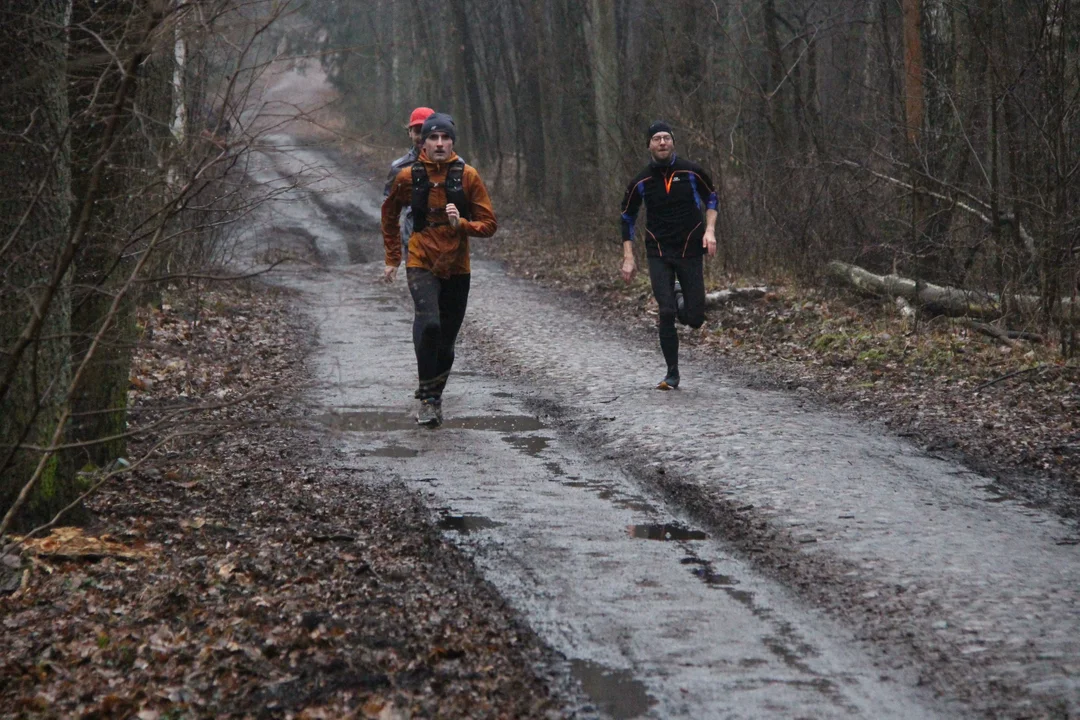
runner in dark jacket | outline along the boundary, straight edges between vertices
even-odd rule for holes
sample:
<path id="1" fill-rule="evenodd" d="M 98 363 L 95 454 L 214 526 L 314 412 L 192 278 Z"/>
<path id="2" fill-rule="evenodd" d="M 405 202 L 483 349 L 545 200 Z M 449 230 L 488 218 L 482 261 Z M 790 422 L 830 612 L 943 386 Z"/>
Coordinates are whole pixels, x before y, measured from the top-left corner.
<path id="1" fill-rule="evenodd" d="M 620 275 L 629 283 L 636 271 L 633 249 L 636 219 L 642 202 L 646 208 L 645 244 L 652 289 L 658 304 L 658 325 L 660 344 L 667 366 L 667 374 L 656 388 L 666 390 L 679 386 L 678 354 L 679 342 L 675 321 L 698 329 L 704 322 L 705 292 L 703 274 L 703 255 L 716 255 L 715 231 L 717 196 L 711 179 L 699 165 L 676 156 L 672 131 L 667 123 L 655 122 L 648 129 L 647 142 L 652 161 L 628 184 L 622 206 L 622 233 L 624 256 Z"/>

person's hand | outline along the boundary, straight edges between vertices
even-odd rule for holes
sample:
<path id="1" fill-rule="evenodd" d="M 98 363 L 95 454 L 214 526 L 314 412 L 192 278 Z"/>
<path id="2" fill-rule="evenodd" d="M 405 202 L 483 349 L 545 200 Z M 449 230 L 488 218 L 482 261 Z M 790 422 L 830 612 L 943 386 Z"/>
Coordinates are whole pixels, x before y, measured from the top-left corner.
<path id="1" fill-rule="evenodd" d="M 710 257 L 715 256 L 717 249 L 715 234 L 715 230 L 707 229 L 704 234 L 703 241 L 703 246 Z"/>
<path id="2" fill-rule="evenodd" d="M 458 227 L 460 220 L 460 213 L 455 204 L 451 203 L 447 203 L 445 210 L 449 221 L 454 228 Z"/>
<path id="3" fill-rule="evenodd" d="M 624 258 L 621 268 L 621 276 L 625 283 L 629 283 L 632 281 L 635 274 L 636 266 L 633 256 L 628 256 Z"/>
<path id="4" fill-rule="evenodd" d="M 398 267 L 395 265 L 384 265 L 383 282 L 390 284 L 394 282 L 397 273 Z"/>

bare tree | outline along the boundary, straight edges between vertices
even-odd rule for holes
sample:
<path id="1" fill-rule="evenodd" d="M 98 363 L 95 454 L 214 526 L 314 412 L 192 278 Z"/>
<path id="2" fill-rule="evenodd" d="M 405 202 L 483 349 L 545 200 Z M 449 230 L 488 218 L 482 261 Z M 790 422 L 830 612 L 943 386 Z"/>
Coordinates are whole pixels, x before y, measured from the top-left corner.
<path id="1" fill-rule="evenodd" d="M 70 276 L 66 267 L 57 267 L 53 259 L 63 253 L 69 235 L 70 195 L 68 112 L 65 83 L 67 45 L 66 22 L 71 9 L 69 0 L 18 0 L 0 8 L 0 141 L 0 173 L 6 179 L 0 195 L 0 267 L 4 267 L 0 295 L 0 439 L 0 508 L 11 507 L 23 486 L 21 481 L 34 473 L 41 456 L 26 447 L 47 445 L 56 430 L 70 376 L 69 336 L 70 326 Z M 40 470 L 39 490 L 27 500 L 32 522 L 68 504 L 76 494 L 74 479 L 55 458 Z"/>

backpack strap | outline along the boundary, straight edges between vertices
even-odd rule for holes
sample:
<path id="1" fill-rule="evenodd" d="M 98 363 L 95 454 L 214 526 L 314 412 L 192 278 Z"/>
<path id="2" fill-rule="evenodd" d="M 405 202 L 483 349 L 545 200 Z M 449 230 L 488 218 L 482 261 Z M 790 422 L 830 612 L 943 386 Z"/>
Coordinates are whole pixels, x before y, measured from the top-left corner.
<path id="1" fill-rule="evenodd" d="M 411 167 L 412 191 L 411 206 L 415 232 L 421 232 L 427 225 L 427 215 L 429 208 L 429 197 L 431 188 L 435 186 L 430 180 L 424 162 L 417 160 Z M 463 186 L 463 175 L 465 164 L 460 158 L 448 167 L 445 185 L 446 203 L 452 203 L 457 207 L 462 218 L 466 220 L 471 220 L 471 206 Z"/>
<path id="2" fill-rule="evenodd" d="M 411 166 L 411 203 L 414 232 L 420 232 L 427 226 L 428 199 L 431 185 L 424 163 L 418 160 Z"/>
<path id="3" fill-rule="evenodd" d="M 466 220 L 471 220 L 471 206 L 463 187 L 463 175 L 465 162 L 459 159 L 448 168 L 446 183 L 446 194 L 448 203 L 453 203 L 458 209 L 461 217 Z"/>

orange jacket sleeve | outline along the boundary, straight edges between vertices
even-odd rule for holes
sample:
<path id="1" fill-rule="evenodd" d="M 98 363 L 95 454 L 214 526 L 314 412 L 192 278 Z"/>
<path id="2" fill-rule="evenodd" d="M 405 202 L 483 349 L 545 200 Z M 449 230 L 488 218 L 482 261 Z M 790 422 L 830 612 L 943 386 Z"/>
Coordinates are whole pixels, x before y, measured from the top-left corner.
<path id="1" fill-rule="evenodd" d="M 402 261 L 402 242 L 400 234 L 400 213 L 411 201 L 411 167 L 402 169 L 397 175 L 393 182 L 389 193 L 384 200 L 381 210 L 381 228 L 384 240 L 385 256 L 385 265 L 397 267 Z"/>
<path id="2" fill-rule="evenodd" d="M 497 222 L 490 197 L 486 188 L 477 171 L 470 166 L 466 166 L 463 176 L 463 187 L 470 202 L 470 220 L 461 223 L 466 235 L 477 237 L 490 237 L 497 231 Z"/>

